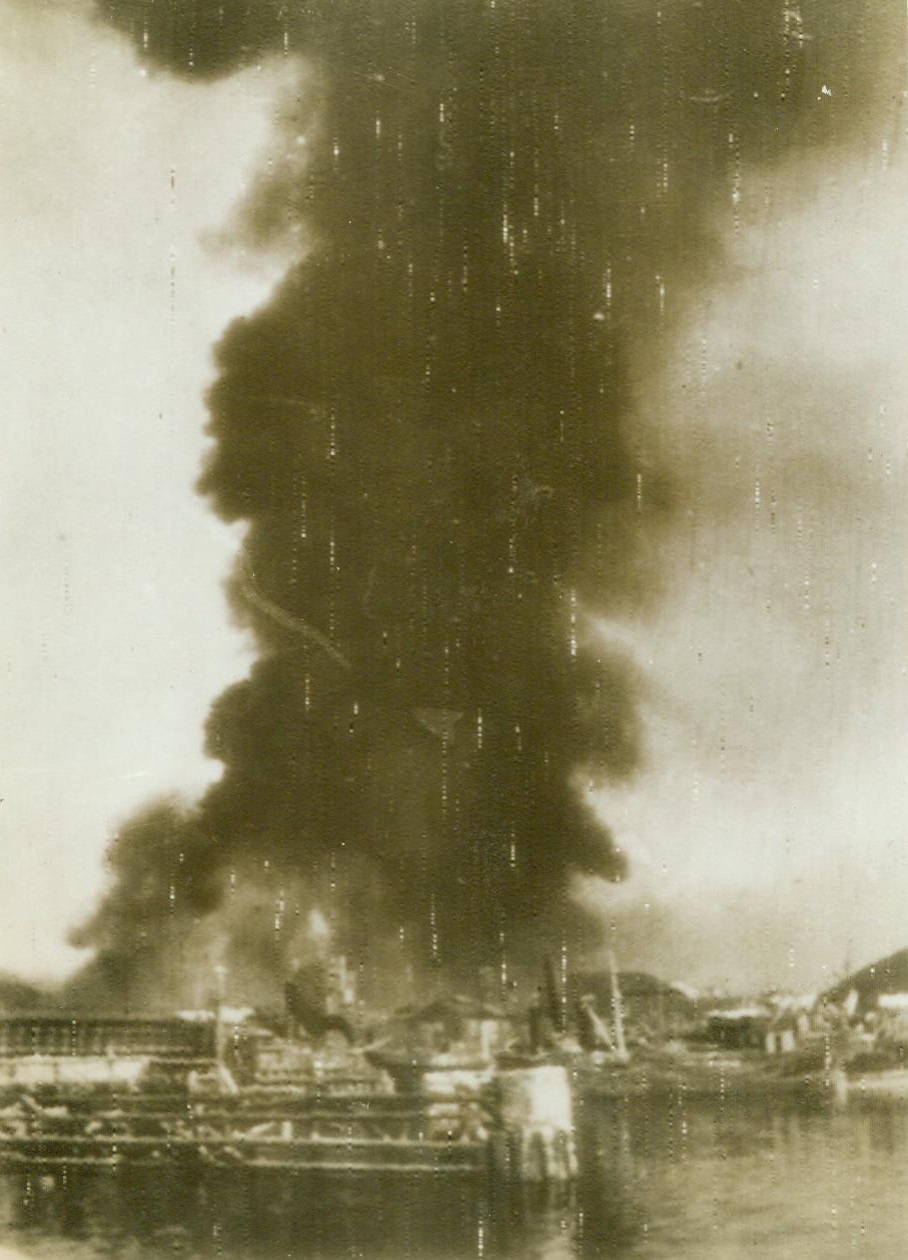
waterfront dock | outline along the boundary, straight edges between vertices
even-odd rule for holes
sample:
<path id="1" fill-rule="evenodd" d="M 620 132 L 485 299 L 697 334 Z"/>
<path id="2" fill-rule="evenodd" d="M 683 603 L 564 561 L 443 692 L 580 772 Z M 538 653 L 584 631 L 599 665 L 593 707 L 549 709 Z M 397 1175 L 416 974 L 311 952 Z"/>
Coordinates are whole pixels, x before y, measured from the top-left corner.
<path id="1" fill-rule="evenodd" d="M 457 1089 L 435 1095 L 426 1092 L 398 1093 L 253 1090 L 194 1098 L 191 1094 L 54 1092 L 40 1099 L 22 1090 L 0 1109 L 0 1170 L 24 1169 L 49 1173 L 68 1169 L 164 1166 L 195 1167 L 233 1167 L 345 1174 L 418 1174 L 525 1181 L 570 1181 L 576 1174 L 571 1098 L 565 1070 L 545 1064 L 535 1069 L 500 1073 L 487 1091 L 478 1094 Z"/>
<path id="2" fill-rule="evenodd" d="M 475 1108 L 429 1098 L 363 1094 L 334 1097 L 290 1095 L 281 1100 L 242 1099 L 194 1101 L 135 1096 L 114 1100 L 75 1098 L 45 1106 L 23 1098 L 0 1110 L 0 1169 L 27 1167 L 47 1171 L 69 1167 L 158 1166 L 165 1162 L 348 1173 L 428 1173 L 440 1175 L 483 1176 L 488 1168 L 488 1141 L 484 1131 L 472 1137 L 468 1128 L 477 1124 Z"/>

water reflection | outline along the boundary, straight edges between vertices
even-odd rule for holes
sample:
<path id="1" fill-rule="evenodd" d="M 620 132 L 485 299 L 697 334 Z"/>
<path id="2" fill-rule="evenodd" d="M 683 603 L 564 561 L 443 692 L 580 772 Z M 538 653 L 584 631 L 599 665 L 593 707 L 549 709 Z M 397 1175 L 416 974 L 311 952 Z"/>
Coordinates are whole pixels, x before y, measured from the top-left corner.
<path id="1" fill-rule="evenodd" d="M 150 1260 L 165 1256 L 257 1260 L 449 1260 L 615 1260 L 628 1256 L 667 1260 L 731 1260 L 735 1257 L 902 1260 L 908 1229 L 908 1108 L 824 1112 L 764 1099 L 746 1104 L 668 1096 L 658 1100 L 600 1100 L 581 1108 L 579 1141 L 583 1176 L 570 1188 L 478 1186 L 475 1182 L 418 1175 L 343 1179 L 242 1168 L 198 1170 L 189 1165 L 142 1169 L 72 1170 L 61 1176 L 8 1175 L 0 1180 L 0 1211 L 7 1243 L 42 1260 Z"/>

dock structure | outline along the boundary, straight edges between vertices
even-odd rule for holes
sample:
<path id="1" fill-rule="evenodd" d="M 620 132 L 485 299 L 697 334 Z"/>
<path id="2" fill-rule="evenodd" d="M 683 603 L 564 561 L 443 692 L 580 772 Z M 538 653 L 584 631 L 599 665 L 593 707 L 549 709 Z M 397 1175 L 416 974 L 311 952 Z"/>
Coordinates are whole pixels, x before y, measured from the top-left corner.
<path id="1" fill-rule="evenodd" d="M 491 1137 L 491 1152 L 496 1174 L 503 1180 L 515 1182 L 569 1182 L 577 1176 L 578 1171 L 573 1118 L 573 1098 L 568 1073 L 562 1065 L 541 1064 L 533 1067 L 499 1072 L 495 1081 L 498 1123 Z"/>
<path id="2" fill-rule="evenodd" d="M 512 1069 L 497 1066 L 489 1053 L 468 1062 L 456 1054 L 437 1054 L 398 1061 L 408 1070 L 396 1076 L 366 1055 L 306 1056 L 303 1071 L 277 1054 L 276 1067 L 293 1068 L 298 1084 L 236 1079 L 230 1071 L 216 1020 L 25 1016 L 0 1020 L 0 1169 L 54 1170 L 131 1167 L 229 1167 L 345 1173 L 405 1173 L 528 1181 L 569 1181 L 576 1175 L 571 1088 L 565 1067 L 542 1061 Z"/>
<path id="3" fill-rule="evenodd" d="M 185 1073 L 211 1062 L 214 1051 L 212 1027 L 175 1018 L 93 1017 L 76 1018 L 53 1015 L 0 1017 L 0 1093 L 24 1089 L 75 1089 L 92 1086 L 112 1089 L 137 1087 L 155 1065 L 166 1065 L 170 1073 Z"/>
<path id="4" fill-rule="evenodd" d="M 70 1167 L 163 1166 L 167 1164 L 351 1173 L 420 1173 L 480 1177 L 487 1172 L 488 1144 L 484 1139 L 470 1137 L 461 1108 L 454 1112 L 448 1103 L 417 1097 L 362 1095 L 343 1097 L 288 1098 L 280 1104 L 226 1105 L 222 1102 L 185 1103 L 179 1109 L 147 1096 L 122 1100 L 125 1105 L 103 1106 L 74 1103 L 46 1107 L 20 1101 L 0 1111 L 0 1169 L 26 1168 L 49 1172 Z"/>
<path id="5" fill-rule="evenodd" d="M 14 1061 L 33 1056 L 47 1057 L 150 1056 L 196 1059 L 212 1055 L 213 1039 L 211 1028 L 176 1018 L 97 1017 L 37 1016 L 19 1015 L 0 1019 L 0 1059 Z"/>
<path id="6" fill-rule="evenodd" d="M 516 1072 L 501 1072 L 492 1089 L 480 1096 L 462 1092 L 436 1094 L 250 1090 L 231 1095 L 194 1098 L 189 1094 L 58 1092 L 40 1102 L 24 1090 L 0 1109 L 0 1168 L 51 1173 L 68 1169 L 138 1167 L 233 1167 L 342 1174 L 428 1174 L 444 1177 L 498 1178 L 509 1181 L 569 1181 L 576 1175 L 570 1091 L 563 1068 L 548 1066 Z"/>

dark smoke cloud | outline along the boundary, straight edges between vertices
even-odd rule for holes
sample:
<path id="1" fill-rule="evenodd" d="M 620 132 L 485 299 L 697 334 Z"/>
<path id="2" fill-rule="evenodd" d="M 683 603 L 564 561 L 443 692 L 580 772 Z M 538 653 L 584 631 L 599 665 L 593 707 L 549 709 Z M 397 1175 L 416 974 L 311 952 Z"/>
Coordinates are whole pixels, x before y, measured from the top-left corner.
<path id="1" fill-rule="evenodd" d="M 584 637 L 584 611 L 617 616 L 655 587 L 637 540 L 642 521 L 671 507 L 670 470 L 642 469 L 636 453 L 627 356 L 658 345 L 689 286 L 708 283 L 723 265 L 706 225 L 715 206 L 728 205 L 740 164 L 768 163 L 793 147 L 841 143 L 863 125 L 885 22 L 859 2 L 782 4 L 775 0 L 400 0 L 339 0 L 326 6 L 265 0 L 104 0 L 98 16 L 129 35 L 148 62 L 195 79 L 226 74 L 276 50 L 305 55 L 316 85 L 287 124 L 310 138 L 310 163 L 265 177 L 245 211 L 245 230 L 262 242 L 300 223 L 312 248 L 258 315 L 234 323 L 221 342 L 209 413 L 216 446 L 200 487 L 224 519 L 248 521 L 248 538 L 232 597 L 262 648 L 257 666 L 214 705 L 206 737 L 225 774 L 188 817 L 160 808 L 125 829 L 114 851 L 114 888 L 81 938 L 127 969 L 174 895 L 191 921 L 220 905 L 230 869 L 267 859 L 271 880 L 302 879 L 352 949 L 368 953 L 379 921 L 404 937 L 413 958 L 450 967 L 493 961 L 565 929 L 564 893 L 573 870 L 621 878 L 624 859 L 582 802 L 576 782 L 630 774 L 641 752 L 633 674 L 619 658 L 598 653 Z M 820 84 L 835 70 L 836 96 L 819 100 Z"/>

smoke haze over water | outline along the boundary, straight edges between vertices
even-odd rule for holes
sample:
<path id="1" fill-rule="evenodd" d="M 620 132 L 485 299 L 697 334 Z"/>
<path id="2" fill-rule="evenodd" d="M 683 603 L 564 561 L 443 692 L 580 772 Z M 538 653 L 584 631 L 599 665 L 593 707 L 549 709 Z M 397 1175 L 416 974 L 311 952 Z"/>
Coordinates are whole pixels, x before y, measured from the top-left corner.
<path id="1" fill-rule="evenodd" d="M 895 84 L 879 74 L 898 6 L 713 0 L 685 3 L 413 0 L 302 5 L 103 2 L 97 16 L 127 33 L 146 62 L 174 75 L 217 78 L 272 52 L 301 57 L 299 101 L 282 116 L 274 156 L 241 216 L 247 242 L 306 242 L 266 308 L 230 326 L 217 349 L 218 377 L 209 397 L 214 450 L 199 487 L 223 518 L 249 525 L 231 599 L 260 646 L 252 674 L 217 700 L 207 724 L 208 751 L 225 765 L 223 776 L 192 809 L 161 805 L 123 827 L 111 853 L 113 888 L 79 939 L 99 951 L 93 971 L 130 984 L 179 930 L 227 906 L 238 882 L 257 888 L 279 938 L 318 905 L 355 957 L 409 962 L 454 972 L 538 952 L 542 941 L 574 930 L 565 893 L 575 872 L 620 880 L 626 860 L 584 800 L 583 786 L 631 776 L 642 754 L 635 669 L 590 633 L 590 617 L 622 618 L 659 594 L 649 541 L 671 525 L 674 469 L 649 462 L 640 441 L 629 365 L 658 358 L 690 295 L 723 274 L 716 214 L 733 215 L 742 172 L 788 155 L 872 143 Z M 240 929 L 224 948 L 242 956 L 250 935 Z M 827 76 L 838 83 L 834 98 L 820 93 Z"/>

